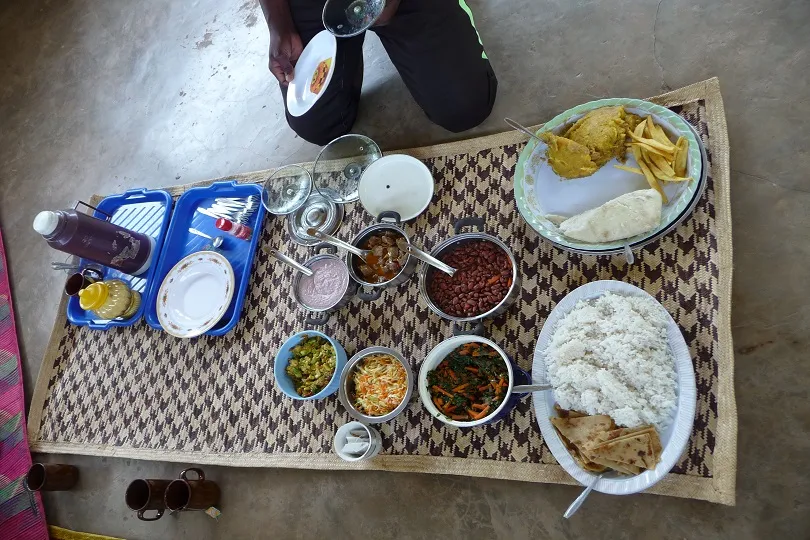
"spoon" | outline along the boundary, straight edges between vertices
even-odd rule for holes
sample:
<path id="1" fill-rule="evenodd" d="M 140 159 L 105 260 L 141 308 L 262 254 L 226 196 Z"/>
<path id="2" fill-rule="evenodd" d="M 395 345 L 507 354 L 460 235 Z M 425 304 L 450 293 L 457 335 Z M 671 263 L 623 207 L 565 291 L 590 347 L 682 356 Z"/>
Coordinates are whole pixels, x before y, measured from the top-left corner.
<path id="1" fill-rule="evenodd" d="M 263 247 L 264 251 L 277 260 L 290 266 L 296 270 L 309 277 L 313 277 L 314 273 L 311 269 L 299 263 L 293 259 L 274 249 Z"/>
<path id="2" fill-rule="evenodd" d="M 357 256 L 367 263 L 367 257 L 371 254 L 371 250 L 365 250 L 352 245 L 332 236 L 322 232 L 314 228 L 309 228 L 306 233 L 310 236 L 315 237 L 337 246 L 343 248 Z M 451 276 L 455 275 L 456 269 L 445 264 L 427 253 L 425 253 L 409 243 L 408 248 L 409 254 Z"/>
<path id="3" fill-rule="evenodd" d="M 510 118 L 507 117 L 503 119 L 508 125 L 514 129 L 523 133 L 533 138 L 539 142 L 546 143 L 529 129 Z"/>
<path id="4" fill-rule="evenodd" d="M 593 480 L 579 496 L 573 501 L 564 514 L 564 518 L 568 519 L 576 513 L 594 488 L 597 483 L 607 472 L 607 471 L 596 476 Z"/>
<path id="5" fill-rule="evenodd" d="M 51 268 L 58 271 L 62 270 L 70 272 L 77 272 L 80 270 L 80 266 L 78 265 L 59 262 L 51 262 Z"/>
<path id="6" fill-rule="evenodd" d="M 409 244 L 409 253 L 416 258 L 433 267 L 451 276 L 452 276 L 456 273 L 456 269 L 447 265 L 429 254 Z"/>
<path id="7" fill-rule="evenodd" d="M 359 248 L 340 239 L 332 236 L 312 227 L 307 229 L 307 233 L 309 236 L 323 240 L 336 246 L 342 248 L 358 257 L 362 260 L 367 263 L 367 257 L 371 254 L 371 250 L 366 250 Z"/>
<path id="8" fill-rule="evenodd" d="M 223 236 L 213 237 L 195 228 L 189 228 L 189 232 L 196 235 L 207 239 L 212 240 L 212 245 L 215 249 L 221 247 L 224 242 Z"/>
<path id="9" fill-rule="evenodd" d="M 625 243 L 623 248 L 624 250 L 624 254 L 626 261 L 628 265 L 632 265 L 634 262 L 634 254 L 632 250 L 629 245 L 630 244 Z"/>
<path id="10" fill-rule="evenodd" d="M 512 387 L 512 392 L 517 393 L 524 393 L 549 390 L 553 389 L 552 385 L 538 384 L 531 384 L 527 385 L 517 385 Z"/>

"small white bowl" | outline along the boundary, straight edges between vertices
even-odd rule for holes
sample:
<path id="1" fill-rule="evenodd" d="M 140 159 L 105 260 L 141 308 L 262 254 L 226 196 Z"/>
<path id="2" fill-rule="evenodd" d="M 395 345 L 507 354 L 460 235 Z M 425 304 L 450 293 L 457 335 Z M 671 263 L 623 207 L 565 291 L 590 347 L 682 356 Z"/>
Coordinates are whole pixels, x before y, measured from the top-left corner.
<path id="1" fill-rule="evenodd" d="M 353 462 L 371 459 L 378 454 L 382 447 L 382 441 L 380 433 L 374 428 L 357 421 L 352 421 L 340 427 L 336 432 L 333 444 L 334 449 L 340 458 L 348 462 Z M 369 448 L 361 455 L 349 454 L 342 451 L 347 443 L 347 437 L 352 430 L 357 431 L 362 431 L 367 434 L 369 442 Z"/>
<path id="2" fill-rule="evenodd" d="M 360 178 L 358 189 L 360 202 L 368 213 L 376 217 L 384 211 L 393 211 L 398 213 L 403 221 L 411 220 L 424 212 L 431 202 L 434 192 L 434 180 L 430 171 L 421 160 L 402 154 L 395 154 L 382 157 L 369 165 Z"/>

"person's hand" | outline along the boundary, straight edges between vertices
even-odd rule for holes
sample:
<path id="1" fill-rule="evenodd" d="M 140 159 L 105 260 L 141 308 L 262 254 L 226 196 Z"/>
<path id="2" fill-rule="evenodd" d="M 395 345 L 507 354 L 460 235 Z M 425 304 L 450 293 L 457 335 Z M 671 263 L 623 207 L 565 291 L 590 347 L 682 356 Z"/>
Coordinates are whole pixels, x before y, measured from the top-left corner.
<path id="1" fill-rule="evenodd" d="M 277 29 L 270 27 L 269 68 L 271 72 L 277 79 L 281 85 L 285 86 L 294 79 L 294 67 L 303 50 L 303 46 L 300 36 L 293 28 Z"/>
<path id="2" fill-rule="evenodd" d="M 395 14 L 400 4 L 400 0 L 386 0 L 386 4 L 384 9 L 382 13 L 378 19 L 373 26 L 382 26 L 387 25 Z"/>

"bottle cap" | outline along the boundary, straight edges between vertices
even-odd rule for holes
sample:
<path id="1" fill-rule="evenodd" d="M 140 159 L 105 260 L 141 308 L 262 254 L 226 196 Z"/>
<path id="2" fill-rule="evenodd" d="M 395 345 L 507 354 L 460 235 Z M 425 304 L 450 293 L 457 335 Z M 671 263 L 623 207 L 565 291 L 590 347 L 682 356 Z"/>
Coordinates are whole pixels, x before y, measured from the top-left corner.
<path id="1" fill-rule="evenodd" d="M 52 234 L 57 227 L 59 220 L 57 213 L 52 211 L 42 211 L 36 215 L 33 223 L 33 227 L 35 231 L 44 236 Z"/>
<path id="2" fill-rule="evenodd" d="M 215 227 L 220 230 L 226 231 L 230 231 L 233 227 L 233 222 L 227 219 L 223 218 L 218 218 L 215 223 Z"/>
<path id="3" fill-rule="evenodd" d="M 80 307 L 85 310 L 95 310 L 101 307 L 107 299 L 109 292 L 108 286 L 103 282 L 97 282 L 99 283 L 94 283 L 79 291 L 79 299 Z"/>

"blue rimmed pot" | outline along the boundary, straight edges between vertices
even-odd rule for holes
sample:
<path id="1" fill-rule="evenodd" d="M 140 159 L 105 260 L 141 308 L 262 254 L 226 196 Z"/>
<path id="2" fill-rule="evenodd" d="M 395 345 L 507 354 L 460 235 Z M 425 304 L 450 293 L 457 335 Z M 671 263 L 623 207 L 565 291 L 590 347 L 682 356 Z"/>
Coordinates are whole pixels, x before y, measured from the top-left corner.
<path id="1" fill-rule="evenodd" d="M 300 400 L 318 400 L 334 394 L 338 390 L 342 372 L 347 362 L 347 356 L 345 351 L 338 341 L 319 331 L 307 330 L 293 335 L 284 342 L 274 360 L 274 374 L 277 386 L 286 395 L 293 399 Z M 323 338 L 330 343 L 336 354 L 336 361 L 335 370 L 328 384 L 319 392 L 311 396 L 305 397 L 301 396 L 296 392 L 294 381 L 286 374 L 286 368 L 292 355 L 291 350 L 306 338 L 315 336 Z"/>
<path id="2" fill-rule="evenodd" d="M 431 415 L 446 424 L 461 428 L 468 428 L 497 422 L 509 414 L 523 397 L 530 395 L 531 391 L 520 391 L 519 385 L 531 385 L 531 378 L 527 372 L 517 366 L 512 360 L 498 345 L 486 338 L 474 335 L 458 335 L 445 340 L 432 349 L 422 363 L 417 382 L 420 399 L 425 407 Z M 439 411 L 433 403 L 428 389 L 427 378 L 428 373 L 436 368 L 448 355 L 459 347 L 468 343 L 478 343 L 488 345 L 499 353 L 507 368 L 509 380 L 507 394 L 497 409 L 482 419 L 473 421 L 459 421 L 451 419 Z"/>

